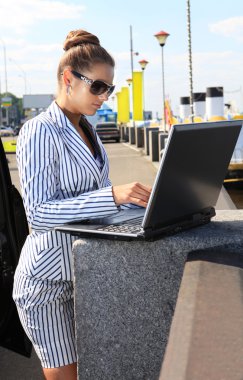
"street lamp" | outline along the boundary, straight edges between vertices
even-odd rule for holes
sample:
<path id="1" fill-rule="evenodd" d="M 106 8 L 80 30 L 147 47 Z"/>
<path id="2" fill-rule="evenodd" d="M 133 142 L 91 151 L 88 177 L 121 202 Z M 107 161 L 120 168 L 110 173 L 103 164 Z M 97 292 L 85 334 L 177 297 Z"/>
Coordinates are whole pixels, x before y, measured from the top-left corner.
<path id="1" fill-rule="evenodd" d="M 131 86 L 132 82 L 132 78 L 128 78 L 127 80 L 126 78 L 126 81 L 129 87 Z"/>
<path id="2" fill-rule="evenodd" d="M 22 68 L 14 59 L 10 58 L 9 57 L 9 61 L 14 63 L 22 73 L 23 74 L 24 84 L 25 94 L 27 94 L 27 78 L 26 73 Z"/>
<path id="3" fill-rule="evenodd" d="M 6 46 L 4 41 L 0 38 L 0 40 L 3 46 L 4 57 L 4 61 L 5 75 L 5 90 L 7 96 L 8 88 L 7 73 L 7 69 L 6 54 Z"/>
<path id="4" fill-rule="evenodd" d="M 149 62 L 145 60 L 141 60 L 137 63 L 139 63 L 141 68 L 143 72 L 143 102 L 144 116 L 144 120 L 146 119 L 145 116 L 145 94 L 144 87 L 145 89 L 144 80 L 144 71 L 146 67 Z"/>
<path id="5" fill-rule="evenodd" d="M 140 65 L 142 70 L 144 71 L 144 70 L 149 62 L 145 60 L 141 60 L 138 62 Z"/>
<path id="6" fill-rule="evenodd" d="M 126 81 L 129 87 L 129 91 L 130 101 L 131 99 L 130 104 L 130 111 L 132 108 L 132 104 L 131 104 L 133 100 L 133 98 L 131 94 L 130 88 L 133 81 L 133 80 L 132 78 L 128 78 L 127 80 L 126 78 Z M 129 111 L 129 115 L 131 116 L 131 114 Z"/>
<path id="7" fill-rule="evenodd" d="M 164 132 L 166 132 L 166 122 L 165 105 L 165 94 L 164 77 L 164 63 L 163 48 L 166 42 L 166 40 L 169 35 L 168 33 L 164 31 L 160 31 L 154 35 L 157 39 L 161 47 L 162 55 L 162 82 L 163 100 L 163 108 L 164 120 L 163 124 L 164 128 Z"/>
<path id="8" fill-rule="evenodd" d="M 4 60 L 5 79 L 5 91 L 7 97 L 8 89 L 7 72 L 7 68 L 6 51 L 6 46 L 4 40 L 0 38 L 0 40 L 3 46 Z M 7 124 L 9 123 L 8 108 L 6 108 L 6 116 Z M 2 101 L 1 99 L 1 105 L 0 103 L 1 110 L 0 108 L 1 116 L 1 123 L 2 121 Z"/>
<path id="9" fill-rule="evenodd" d="M 136 56 L 140 54 L 138 52 L 134 52 L 133 49 L 133 40 L 132 27 L 130 24 L 130 49 L 131 65 L 131 75 L 133 79 L 133 56 L 136 55 Z M 133 105 L 133 91 L 131 94 L 132 103 Z M 135 127 L 135 123 L 133 119 L 132 121 L 133 125 L 133 127 Z"/>

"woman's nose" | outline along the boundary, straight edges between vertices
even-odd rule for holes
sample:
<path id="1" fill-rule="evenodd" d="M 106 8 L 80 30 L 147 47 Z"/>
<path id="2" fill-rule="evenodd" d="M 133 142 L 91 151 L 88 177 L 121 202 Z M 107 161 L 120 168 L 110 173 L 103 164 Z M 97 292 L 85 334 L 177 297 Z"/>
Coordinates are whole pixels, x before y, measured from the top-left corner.
<path id="1" fill-rule="evenodd" d="M 98 96 L 100 100 L 105 101 L 109 100 L 108 99 L 108 96 L 107 91 L 102 94 Z"/>

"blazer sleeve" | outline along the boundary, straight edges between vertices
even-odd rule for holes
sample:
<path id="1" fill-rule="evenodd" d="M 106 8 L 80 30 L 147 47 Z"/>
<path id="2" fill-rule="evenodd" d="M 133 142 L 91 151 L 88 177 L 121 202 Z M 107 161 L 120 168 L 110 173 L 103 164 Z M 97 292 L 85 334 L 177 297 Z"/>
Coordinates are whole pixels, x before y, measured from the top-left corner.
<path id="1" fill-rule="evenodd" d="M 51 135 L 40 121 L 32 119 L 21 130 L 18 139 L 16 156 L 19 170 L 22 193 L 27 219 L 32 229 L 36 231 L 46 231 L 58 225 L 77 220 L 84 219 L 106 215 L 110 215 L 119 211 L 113 199 L 111 183 L 107 183 L 108 186 L 94 191 L 88 191 L 72 198 L 60 199 L 56 199 L 57 189 L 57 167 L 56 163 L 57 157 L 57 153 L 55 145 Z"/>

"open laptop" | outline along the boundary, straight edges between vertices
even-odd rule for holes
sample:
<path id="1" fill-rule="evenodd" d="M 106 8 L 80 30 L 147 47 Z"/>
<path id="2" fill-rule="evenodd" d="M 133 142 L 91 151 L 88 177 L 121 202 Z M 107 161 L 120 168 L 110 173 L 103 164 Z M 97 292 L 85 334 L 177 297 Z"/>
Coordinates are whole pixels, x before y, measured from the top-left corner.
<path id="1" fill-rule="evenodd" d="M 74 222 L 56 227 L 55 230 L 82 237 L 93 237 L 130 240 L 137 239 L 152 240 L 156 238 L 207 223 L 215 214 L 214 207 L 217 201 L 242 125 L 241 119 L 233 121 L 224 121 L 174 125 L 171 129 L 155 180 L 150 198 L 146 209 L 142 208 L 123 210 L 111 216 Z"/>

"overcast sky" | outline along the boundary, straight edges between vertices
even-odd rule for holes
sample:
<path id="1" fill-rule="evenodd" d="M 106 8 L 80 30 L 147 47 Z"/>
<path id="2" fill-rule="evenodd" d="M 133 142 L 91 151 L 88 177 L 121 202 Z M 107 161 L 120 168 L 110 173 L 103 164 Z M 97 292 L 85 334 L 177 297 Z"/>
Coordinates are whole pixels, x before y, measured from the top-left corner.
<path id="1" fill-rule="evenodd" d="M 22 96 L 27 86 L 27 93 L 40 94 L 56 92 L 56 68 L 63 51 L 62 45 L 67 33 L 71 30 L 82 28 L 97 35 L 101 43 L 116 59 L 116 69 L 115 82 L 117 91 L 126 84 L 126 79 L 131 76 L 130 47 L 130 24 L 133 30 L 133 49 L 140 54 L 134 57 L 134 70 L 140 70 L 138 60 L 145 59 L 150 62 L 145 70 L 145 109 L 162 114 L 162 77 L 161 48 L 153 35 L 161 30 L 167 31 L 170 35 L 164 48 L 165 88 L 166 95 L 171 99 L 173 111 L 177 114 L 181 96 L 189 96 L 189 84 L 186 0 L 150 0 L 145 3 L 140 0 L 105 1 L 93 0 L 58 0 L 0 0 L 0 71 L 2 92 L 5 92 L 5 81 L 3 43 L 6 47 L 8 90 L 18 96 Z M 207 87 L 223 86 L 225 102 L 233 102 L 243 113 L 243 0 L 237 0 L 191 0 L 191 17 L 193 76 L 194 92 L 205 92 Z"/>

